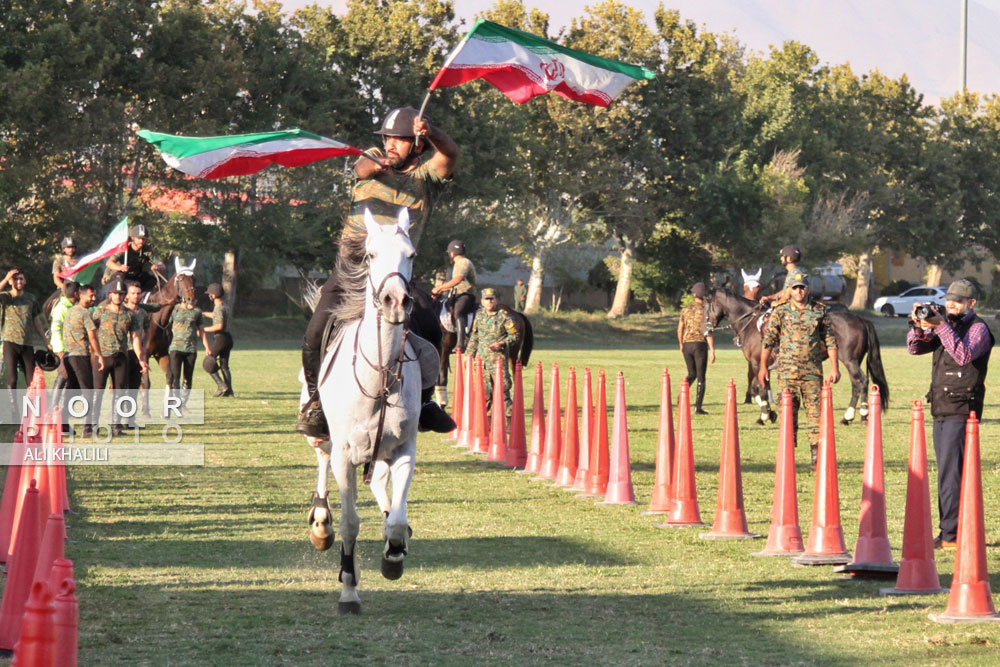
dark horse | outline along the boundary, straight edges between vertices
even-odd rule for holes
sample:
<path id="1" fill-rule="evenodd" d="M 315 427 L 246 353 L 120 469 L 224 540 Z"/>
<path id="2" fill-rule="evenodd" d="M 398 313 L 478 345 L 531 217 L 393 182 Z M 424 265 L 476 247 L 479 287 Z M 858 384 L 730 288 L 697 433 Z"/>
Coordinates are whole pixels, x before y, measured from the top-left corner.
<path id="1" fill-rule="evenodd" d="M 837 341 L 838 359 L 847 369 L 852 384 L 852 399 L 841 423 L 848 424 L 854 419 L 859 397 L 861 401 L 860 412 L 863 420 L 867 418 L 868 377 L 879 387 L 883 409 L 888 406 L 889 390 L 881 361 L 879 340 L 873 324 L 867 320 L 847 311 L 830 311 L 834 337 Z M 727 318 L 748 363 L 748 385 L 754 389 L 762 412 L 757 424 L 763 424 L 766 419 L 774 421 L 776 417 L 768 402 L 768 387 L 760 387 L 757 378 L 760 358 L 762 337 L 757 322 L 767 309 L 757 303 L 746 299 L 727 289 L 712 289 L 706 299 L 709 325 L 714 330 L 723 318 Z M 861 361 L 867 357 L 866 372 L 861 369 Z"/>
<path id="2" fill-rule="evenodd" d="M 506 304 L 499 304 L 499 308 L 511 317 L 518 335 L 513 345 L 509 346 L 509 356 L 512 365 L 520 359 L 522 366 L 527 366 L 534 343 L 533 330 L 529 320 L 524 314 L 514 310 Z M 436 390 L 438 403 L 447 404 L 447 389 L 451 355 L 457 343 L 457 333 L 440 326 L 441 335 L 439 349 L 441 366 Z M 421 310 L 434 313 L 436 321 L 442 307 L 442 298 L 435 299 L 422 290 L 410 290 L 414 300 Z M 457 324 L 449 305 L 448 313 L 451 317 L 453 329 Z"/>

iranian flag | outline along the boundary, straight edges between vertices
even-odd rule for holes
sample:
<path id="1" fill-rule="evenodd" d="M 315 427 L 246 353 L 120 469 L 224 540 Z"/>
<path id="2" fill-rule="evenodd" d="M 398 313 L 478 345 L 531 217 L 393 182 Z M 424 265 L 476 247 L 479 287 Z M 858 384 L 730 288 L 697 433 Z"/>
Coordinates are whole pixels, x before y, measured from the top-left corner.
<path id="1" fill-rule="evenodd" d="M 537 96 L 553 92 L 569 99 L 591 105 L 607 107 L 630 84 L 638 80 L 656 78 L 650 69 L 599 57 L 564 47 L 530 33 L 506 27 L 487 20 L 479 20 L 449 56 L 431 84 L 430 90 L 457 85 L 482 77 L 514 102 L 523 103 Z"/>
<path id="2" fill-rule="evenodd" d="M 140 130 L 138 135 L 156 147 L 168 165 L 191 176 L 210 179 L 258 173 L 272 163 L 287 167 L 295 167 L 330 158 L 347 155 L 361 155 L 362 151 L 352 146 L 299 129 L 291 129 L 264 133 L 211 137 L 196 137 L 172 135 Z"/>
<path id="3" fill-rule="evenodd" d="M 62 279 L 72 279 L 81 284 L 90 284 L 101 261 L 115 254 L 124 251 L 128 243 L 128 217 L 124 216 L 112 229 L 104 240 L 99 248 L 81 257 L 73 267 L 65 269 L 59 274 Z"/>

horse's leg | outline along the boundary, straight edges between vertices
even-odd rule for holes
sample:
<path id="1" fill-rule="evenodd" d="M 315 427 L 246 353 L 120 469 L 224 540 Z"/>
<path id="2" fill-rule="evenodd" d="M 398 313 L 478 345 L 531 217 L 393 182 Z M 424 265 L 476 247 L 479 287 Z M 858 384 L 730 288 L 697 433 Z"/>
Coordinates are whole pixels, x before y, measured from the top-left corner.
<path id="1" fill-rule="evenodd" d="M 357 512 L 357 480 L 356 469 L 345 454 L 345 448 L 341 443 L 332 454 L 331 467 L 338 485 L 341 501 L 340 529 L 342 542 L 339 579 L 342 584 L 342 590 L 338 605 L 338 614 L 361 614 L 361 605 L 357 590 L 360 579 L 360 562 L 356 553 L 356 543 L 360 527 L 360 518 Z"/>
<path id="2" fill-rule="evenodd" d="M 168 391 L 172 387 L 173 381 L 173 377 L 170 370 L 169 356 L 164 355 L 157 360 L 166 379 L 166 387 Z"/>
<path id="3" fill-rule="evenodd" d="M 440 354 L 440 370 L 438 380 L 435 389 L 435 400 L 440 406 L 445 407 L 448 401 L 448 384 L 451 354 L 455 347 L 455 335 L 446 331 L 442 331 Z"/>
<path id="4" fill-rule="evenodd" d="M 748 383 L 744 403 L 748 405 L 753 403 L 753 397 L 754 393 L 753 391 L 756 375 L 752 364 L 748 362 L 747 371 L 747 381 Z"/>
<path id="5" fill-rule="evenodd" d="M 861 396 L 866 395 L 867 389 L 867 375 L 856 360 L 850 359 L 844 359 L 843 364 L 846 368 L 849 375 L 852 387 L 852 394 L 850 404 L 845 413 L 841 423 L 848 426 L 855 418 L 855 412 L 858 401 Z M 863 417 L 867 418 L 867 402 L 866 398 L 862 405 L 862 413 Z"/>
<path id="6" fill-rule="evenodd" d="M 310 540 L 317 550 L 329 550 L 334 541 L 333 514 L 328 499 L 328 476 L 331 465 L 331 456 L 330 441 L 307 437 L 307 441 L 315 448 L 318 462 L 317 486 L 312 499 L 312 503 L 309 514 Z"/>
<path id="7" fill-rule="evenodd" d="M 415 439 L 408 442 L 395 453 L 392 463 L 388 467 L 392 482 L 392 501 L 387 513 L 383 507 L 384 514 L 383 535 L 386 541 L 382 558 L 381 570 L 384 577 L 391 580 L 399 579 L 403 573 L 403 562 L 407 552 L 408 540 L 412 532 L 409 526 L 406 511 L 407 497 L 414 470 L 416 445 Z"/>

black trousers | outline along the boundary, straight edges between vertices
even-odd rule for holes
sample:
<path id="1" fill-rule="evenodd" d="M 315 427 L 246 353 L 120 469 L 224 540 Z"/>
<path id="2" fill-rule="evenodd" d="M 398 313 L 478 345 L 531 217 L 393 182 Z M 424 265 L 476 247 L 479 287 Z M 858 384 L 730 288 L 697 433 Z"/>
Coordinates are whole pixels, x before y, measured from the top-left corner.
<path id="1" fill-rule="evenodd" d="M 102 394 L 110 375 L 113 385 L 115 402 L 128 385 L 128 359 L 126 353 L 120 352 L 113 355 L 103 357 L 104 369 L 100 371 L 99 366 L 93 368 L 93 386 L 95 398 L 93 404 L 96 416 L 100 414 L 102 399 Z M 120 423 L 120 419 L 113 412 L 113 423 Z"/>
<path id="2" fill-rule="evenodd" d="M 18 367 L 23 369 L 27 384 L 31 382 L 35 366 L 34 359 L 34 351 L 32 346 L 16 344 L 5 340 L 2 346 L 3 359 L 6 366 L 6 384 L 8 389 L 15 389 L 17 385 L 17 371 Z"/>
<path id="3" fill-rule="evenodd" d="M 935 420 L 933 424 L 933 439 L 938 471 L 938 498 L 940 535 L 943 540 L 954 542 L 956 539 L 962 474 L 964 462 L 965 429 L 966 420 L 959 417 L 942 420 Z"/>
<path id="4" fill-rule="evenodd" d="M 701 408 L 705 389 L 705 377 L 708 358 L 708 342 L 688 342 L 683 344 L 682 349 L 684 359 L 687 366 L 687 379 L 690 386 L 696 390 L 696 407 Z"/>
<path id="5" fill-rule="evenodd" d="M 227 367 L 230 353 L 233 348 L 233 338 L 229 332 L 222 331 L 215 333 L 210 345 L 211 356 L 215 357 L 220 367 Z"/>
<path id="6" fill-rule="evenodd" d="M 182 387 L 189 390 L 192 384 L 193 373 L 197 356 L 197 352 L 192 352 L 188 353 L 176 351 L 171 351 L 168 353 L 169 359 L 169 363 L 172 379 L 172 389 L 179 389 Z M 183 369 L 183 384 L 181 380 L 181 372 Z"/>
<path id="7" fill-rule="evenodd" d="M 475 296 L 470 293 L 465 293 L 456 296 L 453 305 L 453 312 L 457 330 L 457 337 L 456 348 L 464 352 L 471 326 L 468 320 L 468 315 L 476 313 L 477 303 Z"/>
<path id="8" fill-rule="evenodd" d="M 94 385 L 93 383 L 94 377 L 90 356 L 65 356 L 63 359 L 63 364 L 67 374 L 67 385 L 69 389 L 79 389 L 85 392 L 92 390 Z M 64 422 L 69 419 L 68 413 L 64 412 Z M 88 420 L 87 425 L 93 426 L 93 420 Z M 64 411 L 66 407 L 64 404 Z"/>

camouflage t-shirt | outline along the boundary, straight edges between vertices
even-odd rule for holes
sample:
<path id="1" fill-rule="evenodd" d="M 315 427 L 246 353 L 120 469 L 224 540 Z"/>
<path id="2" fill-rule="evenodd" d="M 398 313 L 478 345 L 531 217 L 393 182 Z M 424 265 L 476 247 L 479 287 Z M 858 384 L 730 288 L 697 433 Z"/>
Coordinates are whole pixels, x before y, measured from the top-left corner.
<path id="1" fill-rule="evenodd" d="M 837 345 L 833 334 L 830 316 L 825 306 L 817 303 L 808 303 L 805 307 L 800 309 L 792 302 L 788 302 L 774 308 L 764 333 L 762 344 L 767 349 L 778 348 L 777 361 L 777 368 L 779 379 L 804 379 L 822 377 L 822 362 L 826 351 L 836 349 Z"/>
<path id="2" fill-rule="evenodd" d="M 420 163 L 414 167 L 404 172 L 388 169 L 369 179 L 358 179 L 353 189 L 351 209 L 342 234 L 347 237 L 365 236 L 364 209 L 369 209 L 376 222 L 381 225 L 396 225 L 400 207 L 409 208 L 410 224 L 409 236 L 414 247 L 418 247 L 421 234 L 429 219 L 434 205 L 445 185 L 451 179 L 443 179 L 425 163 Z M 380 148 L 371 148 L 368 152 L 381 158 L 384 154 Z"/>
<path id="3" fill-rule="evenodd" d="M 148 331 L 151 322 L 150 313 L 158 312 L 162 308 L 162 304 L 146 304 L 138 303 L 135 308 L 130 310 L 137 321 L 140 333 Z"/>
<path id="4" fill-rule="evenodd" d="M 97 330 L 91 311 L 80 305 L 74 305 L 67 313 L 63 322 L 63 339 L 65 356 L 90 356 L 90 349 L 88 332 Z"/>
<path id="5" fill-rule="evenodd" d="M 19 296 L 14 297 L 11 292 L 2 292 L 0 296 L 0 309 L 3 319 L 2 336 L 3 341 L 21 345 L 32 345 L 33 319 L 40 314 L 40 305 L 32 294 L 23 291 Z"/>
<path id="6" fill-rule="evenodd" d="M 679 321 L 679 328 L 682 323 L 683 327 L 682 343 L 695 342 L 706 342 L 706 338 L 704 334 L 707 324 L 704 306 L 692 303 L 681 309 Z"/>
<path id="7" fill-rule="evenodd" d="M 93 319 L 97 326 L 97 335 L 100 355 L 105 357 L 128 351 L 131 347 L 130 337 L 132 333 L 139 331 L 138 321 L 124 305 L 119 306 L 118 310 L 109 302 L 97 307 L 93 314 Z"/>
<path id="8" fill-rule="evenodd" d="M 467 352 L 471 355 L 480 354 L 487 362 L 493 359 L 498 355 L 506 354 L 505 348 L 498 351 L 490 350 L 490 345 L 500 342 L 505 342 L 508 348 L 517 338 L 517 331 L 509 315 L 504 311 L 498 308 L 492 314 L 481 308 L 475 316 Z"/>
<path id="9" fill-rule="evenodd" d="M 79 258 L 75 256 L 70 258 L 63 254 L 59 254 L 54 260 L 52 266 L 52 274 L 58 274 L 67 268 L 71 268 L 77 264 L 79 260 Z"/>
<path id="10" fill-rule="evenodd" d="M 476 272 L 474 264 L 467 258 L 463 256 L 455 256 L 452 277 L 452 278 L 463 277 L 462 281 L 452 289 L 453 293 L 457 295 L 467 293 L 475 294 L 476 278 Z"/>
<path id="11" fill-rule="evenodd" d="M 229 320 L 230 317 L 228 309 L 223 302 L 220 301 L 215 305 L 211 316 L 213 321 L 212 326 L 222 323 L 222 328 L 214 333 L 228 332 Z"/>
<path id="12" fill-rule="evenodd" d="M 202 311 L 197 308 L 187 308 L 178 306 L 173 309 L 168 322 L 172 328 L 172 340 L 167 351 L 186 353 L 198 352 L 198 329 L 202 324 Z"/>

